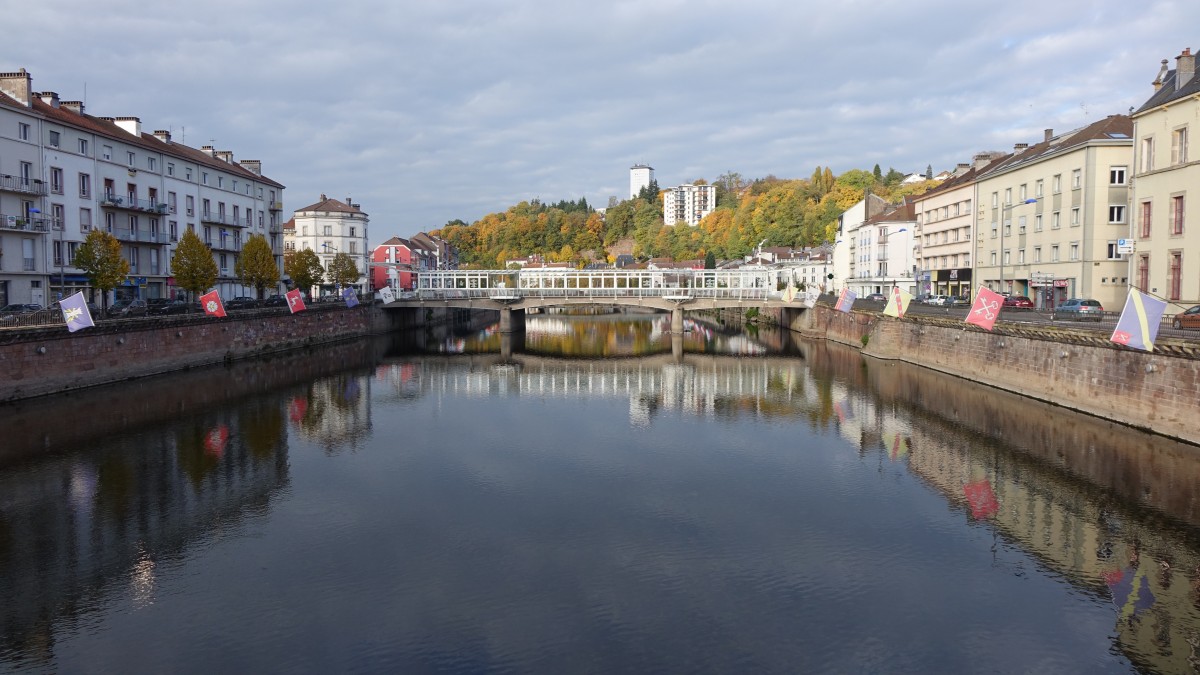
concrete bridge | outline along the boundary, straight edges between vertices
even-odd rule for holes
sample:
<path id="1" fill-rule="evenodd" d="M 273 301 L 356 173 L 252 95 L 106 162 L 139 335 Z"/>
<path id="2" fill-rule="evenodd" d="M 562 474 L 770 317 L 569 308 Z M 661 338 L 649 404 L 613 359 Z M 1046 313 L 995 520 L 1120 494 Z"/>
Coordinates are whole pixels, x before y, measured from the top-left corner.
<path id="1" fill-rule="evenodd" d="M 584 270 L 541 268 L 526 270 L 489 270 L 431 271 L 418 273 L 414 291 L 401 293 L 395 302 L 386 303 L 385 310 L 431 306 L 499 310 L 501 332 L 521 330 L 525 311 L 555 306 L 584 305 L 608 305 L 648 308 L 672 313 L 672 332 L 683 332 L 683 310 L 749 307 L 787 307 L 801 311 L 812 305 L 805 300 L 805 294 L 788 285 L 790 271 L 760 268 L 743 268 L 734 270 L 688 269 L 651 270 Z"/>

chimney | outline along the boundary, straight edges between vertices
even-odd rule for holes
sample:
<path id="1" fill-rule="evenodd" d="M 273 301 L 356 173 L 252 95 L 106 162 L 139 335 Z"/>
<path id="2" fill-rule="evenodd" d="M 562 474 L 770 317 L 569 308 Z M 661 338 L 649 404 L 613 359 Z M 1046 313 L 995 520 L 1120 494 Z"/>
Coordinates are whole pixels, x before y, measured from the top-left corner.
<path id="1" fill-rule="evenodd" d="M 1049 142 L 1053 137 L 1053 128 L 1048 128 L 1044 130 L 1044 142 Z"/>
<path id="2" fill-rule="evenodd" d="M 31 105 L 31 83 L 32 77 L 23 67 L 19 71 L 13 72 L 0 73 L 0 91 L 8 95 L 27 107 Z"/>
<path id="3" fill-rule="evenodd" d="M 1168 73 L 1168 59 L 1162 59 L 1160 70 L 1156 78 L 1152 84 L 1156 93 L 1163 87 L 1165 79 Z"/>
<path id="4" fill-rule="evenodd" d="M 56 109 L 60 107 L 60 102 L 58 94 L 55 92 L 41 92 L 38 96 L 44 104 Z"/>
<path id="5" fill-rule="evenodd" d="M 261 160 L 256 160 L 246 159 L 238 162 L 242 167 L 254 174 L 261 176 Z"/>
<path id="6" fill-rule="evenodd" d="M 158 140 L 164 143 L 171 143 L 171 133 L 167 130 L 155 130 L 153 134 Z"/>
<path id="7" fill-rule="evenodd" d="M 139 117 L 118 117 L 114 118 L 114 123 L 123 130 L 135 136 L 140 138 L 141 134 L 140 121 Z"/>
<path id="8" fill-rule="evenodd" d="M 1014 154 L 1019 154 L 1028 148 L 1030 146 L 1026 143 L 1015 143 L 1014 146 Z"/>
<path id="9" fill-rule="evenodd" d="M 973 166 L 976 170 L 980 170 L 993 161 L 993 154 L 989 152 L 982 152 L 973 156 Z"/>
<path id="10" fill-rule="evenodd" d="M 232 151 L 226 151 L 215 151 L 212 155 L 216 158 L 227 163 L 233 163 L 233 155 Z"/>
<path id="11" fill-rule="evenodd" d="M 215 157 L 214 147 L 210 145 L 205 145 L 201 147 L 201 151 L 210 156 L 211 157 Z"/>
<path id="12" fill-rule="evenodd" d="M 320 197 L 320 201 L 322 201 L 322 202 L 327 200 L 327 197 L 325 193 L 321 193 Z"/>
<path id="13" fill-rule="evenodd" d="M 80 115 L 84 115 L 84 105 L 82 101 L 63 101 L 60 103 L 61 107 Z"/>
<path id="14" fill-rule="evenodd" d="M 1195 74 L 1195 56 L 1191 53 L 1190 48 L 1185 48 L 1180 56 L 1176 57 L 1177 64 L 1176 71 L 1176 91 L 1180 90 L 1184 86 L 1191 82 Z"/>

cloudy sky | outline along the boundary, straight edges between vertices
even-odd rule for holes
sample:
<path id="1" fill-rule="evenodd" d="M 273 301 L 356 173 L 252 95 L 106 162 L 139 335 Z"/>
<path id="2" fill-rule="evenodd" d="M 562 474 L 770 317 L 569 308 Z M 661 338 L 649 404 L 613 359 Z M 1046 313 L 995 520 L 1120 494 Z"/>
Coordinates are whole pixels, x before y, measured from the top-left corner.
<path id="1" fill-rule="evenodd" d="M 147 129 L 170 129 L 178 141 L 233 151 L 235 159 L 261 159 L 264 173 L 285 185 L 285 213 L 312 203 L 321 195 L 354 199 L 370 215 L 372 241 L 436 228 L 455 218 L 470 222 L 523 200 L 587 199 L 597 207 L 628 193 L 628 167 L 648 163 L 663 187 L 735 171 L 746 177 L 808 177 L 819 164 L 837 172 L 879 164 L 906 172 L 950 168 L 979 151 L 1041 140 L 1044 128 L 1070 129 L 1145 102 L 1161 60 L 1200 46 L 1200 3 L 1194 0 L 947 2 L 788 1 L 768 2 L 475 0 L 410 2 L 213 0 L 203 3 L 93 2 L 0 0 L 0 15 L 20 18 L 20 30 L 7 30 L 0 70 L 28 69 L 35 89 L 57 91 L 65 100 L 82 99 L 93 116 L 139 116 Z"/>

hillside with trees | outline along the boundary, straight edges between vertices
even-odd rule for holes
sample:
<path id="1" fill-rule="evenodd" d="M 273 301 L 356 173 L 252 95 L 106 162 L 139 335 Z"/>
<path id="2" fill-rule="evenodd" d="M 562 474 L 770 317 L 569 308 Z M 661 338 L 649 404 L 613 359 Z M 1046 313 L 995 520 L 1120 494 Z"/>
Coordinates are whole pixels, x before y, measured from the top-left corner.
<path id="1" fill-rule="evenodd" d="M 873 171 L 851 170 L 835 177 L 829 168 L 817 167 L 808 179 L 782 179 L 770 175 L 750 181 L 731 171 L 715 179 L 717 208 L 695 227 L 663 225 L 662 196 L 655 182 L 634 198 L 622 201 L 612 199 L 602 217 L 584 199 L 545 204 L 537 200 L 517 204 L 500 213 L 492 213 L 469 225 L 456 219 L 434 233 L 457 247 L 462 264 L 480 268 L 501 268 L 505 260 L 540 254 L 550 261 L 581 265 L 593 260 L 611 259 L 606 250 L 620 240 L 633 239 L 636 258 L 670 257 L 676 260 L 701 259 L 712 253 L 717 259 L 739 258 L 751 252 L 763 239 L 767 246 L 807 247 L 833 239 L 839 214 L 863 198 L 867 189 L 893 203 L 938 185 L 932 181 L 903 184 L 904 174 L 891 169 L 885 175 L 877 164 Z M 700 178 L 695 184 L 708 183 Z"/>

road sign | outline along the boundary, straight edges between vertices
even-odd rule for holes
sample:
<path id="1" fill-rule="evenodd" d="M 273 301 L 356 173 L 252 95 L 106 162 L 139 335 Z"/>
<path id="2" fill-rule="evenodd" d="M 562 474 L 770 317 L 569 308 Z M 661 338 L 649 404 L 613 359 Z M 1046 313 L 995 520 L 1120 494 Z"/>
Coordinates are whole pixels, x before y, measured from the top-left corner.
<path id="1" fill-rule="evenodd" d="M 1119 239 L 1117 243 L 1117 253 L 1120 255 L 1129 255 L 1135 252 L 1136 248 L 1135 240 L 1131 239 Z"/>

